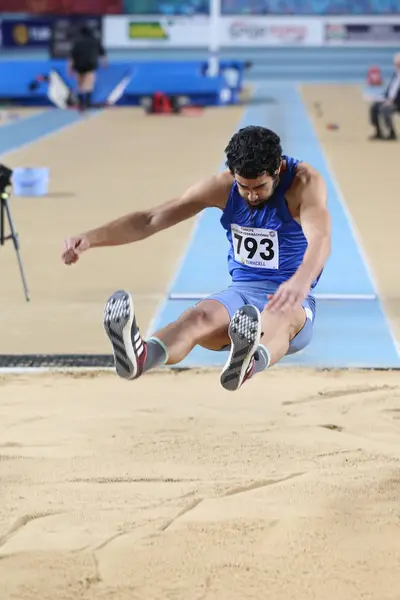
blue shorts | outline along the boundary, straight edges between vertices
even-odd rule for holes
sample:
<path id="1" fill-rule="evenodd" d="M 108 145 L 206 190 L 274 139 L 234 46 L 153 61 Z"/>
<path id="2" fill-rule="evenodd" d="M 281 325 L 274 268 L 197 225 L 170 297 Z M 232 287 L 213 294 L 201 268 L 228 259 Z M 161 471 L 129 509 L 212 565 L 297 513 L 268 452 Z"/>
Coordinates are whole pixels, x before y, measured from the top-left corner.
<path id="1" fill-rule="evenodd" d="M 206 297 L 202 300 L 216 300 L 225 306 L 231 319 L 238 309 L 244 305 L 249 304 L 256 306 L 261 313 L 268 301 L 268 295 L 273 294 L 279 286 L 279 284 L 267 281 L 253 281 L 251 282 L 242 281 L 238 282 L 234 282 L 226 289 L 222 291 Z M 287 354 L 293 354 L 305 348 L 311 342 L 316 309 L 315 296 L 309 295 L 302 304 L 304 308 L 306 316 L 306 321 L 303 327 L 290 342 Z"/>

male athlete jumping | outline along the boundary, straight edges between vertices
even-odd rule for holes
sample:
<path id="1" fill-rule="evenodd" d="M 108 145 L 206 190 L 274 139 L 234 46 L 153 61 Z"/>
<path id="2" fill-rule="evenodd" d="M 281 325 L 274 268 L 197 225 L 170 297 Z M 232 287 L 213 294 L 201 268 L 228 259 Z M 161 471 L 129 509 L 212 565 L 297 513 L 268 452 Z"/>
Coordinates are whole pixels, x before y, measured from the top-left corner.
<path id="1" fill-rule="evenodd" d="M 117 291 L 107 301 L 104 313 L 104 326 L 112 345 L 116 371 L 124 379 L 136 379 L 150 369 L 164 364 L 173 365 L 183 360 L 196 345 L 214 351 L 227 350 L 230 354 L 221 374 L 221 384 L 226 390 L 235 391 L 250 377 L 276 363 L 287 354 L 295 353 L 306 347 L 311 341 L 315 310 L 314 290 L 330 252 L 331 236 L 326 187 L 322 176 L 309 165 L 283 154 L 279 137 L 271 130 L 257 126 L 249 126 L 239 130 L 231 139 L 225 151 L 227 170 L 192 186 L 180 197 L 150 209 L 129 214 L 107 224 L 65 241 L 62 257 L 65 264 L 74 264 L 83 252 L 91 248 L 124 244 L 141 240 L 194 216 L 207 207 L 218 207 L 222 210 L 221 223 L 229 242 L 228 267 L 232 280 L 229 287 L 202 300 L 147 340 L 143 341 L 136 321 L 132 297 L 127 291 Z"/>

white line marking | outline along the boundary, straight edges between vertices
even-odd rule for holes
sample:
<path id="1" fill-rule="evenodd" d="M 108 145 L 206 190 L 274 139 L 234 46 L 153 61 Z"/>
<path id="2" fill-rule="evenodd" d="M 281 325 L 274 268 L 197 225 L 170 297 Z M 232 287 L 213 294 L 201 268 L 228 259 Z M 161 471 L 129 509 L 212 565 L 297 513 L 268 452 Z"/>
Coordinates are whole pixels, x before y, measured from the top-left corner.
<path id="1" fill-rule="evenodd" d="M 324 300 L 341 301 L 345 300 L 354 301 L 377 300 L 378 296 L 374 294 L 320 294 L 316 293 L 312 295 L 318 300 Z M 197 301 L 202 299 L 208 296 L 214 292 L 209 293 L 169 293 L 169 300 L 190 300 Z"/>

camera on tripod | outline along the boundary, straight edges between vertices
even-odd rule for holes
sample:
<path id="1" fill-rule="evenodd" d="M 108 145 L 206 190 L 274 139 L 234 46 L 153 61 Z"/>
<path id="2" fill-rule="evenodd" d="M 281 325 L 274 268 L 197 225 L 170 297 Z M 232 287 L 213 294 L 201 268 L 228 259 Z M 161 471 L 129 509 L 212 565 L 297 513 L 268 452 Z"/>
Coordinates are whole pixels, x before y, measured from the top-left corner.
<path id="1" fill-rule="evenodd" d="M 3 246 L 7 240 L 12 240 L 16 253 L 24 289 L 26 301 L 30 300 L 29 294 L 21 258 L 20 253 L 18 235 L 14 227 L 8 202 L 10 194 L 7 189 L 12 186 L 12 180 L 13 170 L 0 163 L 0 246 Z M 11 234 L 6 235 L 5 231 L 6 227 L 6 220 Z"/>
<path id="2" fill-rule="evenodd" d="M 12 177 L 13 173 L 12 169 L 9 168 L 2 164 L 0 164 L 0 194 L 2 195 L 7 192 L 6 191 L 8 187 L 12 186 Z"/>

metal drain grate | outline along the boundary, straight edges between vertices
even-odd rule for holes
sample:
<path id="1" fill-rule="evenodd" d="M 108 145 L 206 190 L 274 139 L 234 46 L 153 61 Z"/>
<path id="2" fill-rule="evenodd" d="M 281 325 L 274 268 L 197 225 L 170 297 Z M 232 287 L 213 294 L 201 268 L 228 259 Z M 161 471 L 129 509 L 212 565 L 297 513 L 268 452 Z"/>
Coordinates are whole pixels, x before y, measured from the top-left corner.
<path id="1" fill-rule="evenodd" d="M 20 355 L 10 355 L 4 354 L 0 356 L 0 369 L 20 368 L 33 369 L 42 368 L 109 368 L 114 366 L 113 355 L 79 354 L 42 354 Z"/>

